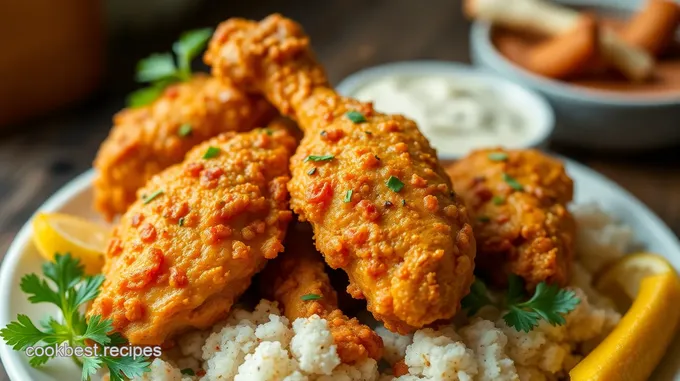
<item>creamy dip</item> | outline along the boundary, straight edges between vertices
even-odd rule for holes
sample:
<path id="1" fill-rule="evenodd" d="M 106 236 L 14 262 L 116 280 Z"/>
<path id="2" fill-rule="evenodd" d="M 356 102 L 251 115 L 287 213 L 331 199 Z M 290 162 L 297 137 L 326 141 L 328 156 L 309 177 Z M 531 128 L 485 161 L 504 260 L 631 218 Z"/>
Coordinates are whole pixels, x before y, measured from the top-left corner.
<path id="1" fill-rule="evenodd" d="M 376 110 L 387 113 L 404 115 L 417 122 L 421 130 L 440 154 L 447 156 L 461 156 L 476 148 L 495 146 L 522 147 L 536 134 L 527 124 L 526 119 L 490 86 L 471 79 L 446 77 L 431 75 L 394 75 L 376 78 L 354 92 L 352 96 L 363 101 L 372 101 Z"/>

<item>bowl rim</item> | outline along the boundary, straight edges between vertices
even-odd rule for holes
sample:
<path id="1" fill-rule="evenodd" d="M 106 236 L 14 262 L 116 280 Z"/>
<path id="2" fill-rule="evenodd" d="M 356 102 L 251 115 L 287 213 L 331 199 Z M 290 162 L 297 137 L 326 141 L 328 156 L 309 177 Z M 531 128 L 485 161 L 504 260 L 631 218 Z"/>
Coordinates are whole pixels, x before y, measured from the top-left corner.
<path id="1" fill-rule="evenodd" d="M 479 56 L 491 66 L 516 76 L 523 83 L 532 88 L 557 98 L 570 98 L 585 102 L 598 103 L 604 105 L 617 107 L 634 107 L 647 108 L 680 105 L 680 92 L 660 96 L 626 95 L 611 91 L 599 91 L 573 85 L 566 82 L 550 79 L 533 73 L 511 62 L 497 50 L 491 40 L 491 33 L 492 25 L 488 22 L 477 20 L 472 23 L 470 34 L 470 46 L 472 50 L 476 49 Z M 623 11 L 631 11 L 630 7 L 624 5 L 618 6 L 607 4 L 605 7 Z M 570 4 L 569 2 L 561 1 L 561 3 Z"/>
<path id="2" fill-rule="evenodd" d="M 519 110 L 525 117 L 536 121 L 536 134 L 518 148 L 535 148 L 540 147 L 548 141 L 555 129 L 556 119 L 553 108 L 543 95 L 534 90 L 487 70 L 467 64 L 457 62 L 440 60 L 409 60 L 391 62 L 364 68 L 345 77 L 335 87 L 338 93 L 349 97 L 367 81 L 384 76 L 396 74 L 404 74 L 439 75 L 447 77 L 458 77 L 465 76 L 490 83 L 500 83 L 504 92 L 522 93 L 525 99 L 529 99 L 532 104 L 524 109 L 532 111 Z M 452 154 L 437 150 L 438 156 L 444 160 L 453 160 L 465 156 L 461 154 Z"/>

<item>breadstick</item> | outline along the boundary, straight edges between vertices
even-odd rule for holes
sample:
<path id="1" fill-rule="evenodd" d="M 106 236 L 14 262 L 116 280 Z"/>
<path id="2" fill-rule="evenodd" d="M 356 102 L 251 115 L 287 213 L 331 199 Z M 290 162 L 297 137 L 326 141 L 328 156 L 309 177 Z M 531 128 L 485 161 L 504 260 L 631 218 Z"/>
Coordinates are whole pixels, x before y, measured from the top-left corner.
<path id="1" fill-rule="evenodd" d="M 559 79 L 567 78 L 583 71 L 598 53 L 598 24 L 592 16 L 584 15 L 575 28 L 549 40 L 532 49 L 528 55 L 525 65 L 528 69 L 536 73 L 547 77 Z"/>
<path id="2" fill-rule="evenodd" d="M 655 56 L 661 54 L 663 51 L 673 39 L 677 28 L 680 23 L 680 6 L 673 1 L 663 0 L 649 0 L 645 8 L 636 14 L 628 23 L 621 33 L 622 39 L 631 45 L 640 48 Z"/>
<path id="3" fill-rule="evenodd" d="M 580 12 L 539 0 L 465 0 L 464 7 L 465 11 L 470 17 L 484 20 L 512 28 L 524 30 L 530 30 L 554 37 L 567 32 L 576 26 L 581 16 Z M 599 35 L 599 43 L 602 56 L 628 78 L 635 81 L 645 80 L 651 76 L 654 66 L 654 59 L 645 51 L 630 45 L 623 41 L 612 31 L 603 27 Z"/>

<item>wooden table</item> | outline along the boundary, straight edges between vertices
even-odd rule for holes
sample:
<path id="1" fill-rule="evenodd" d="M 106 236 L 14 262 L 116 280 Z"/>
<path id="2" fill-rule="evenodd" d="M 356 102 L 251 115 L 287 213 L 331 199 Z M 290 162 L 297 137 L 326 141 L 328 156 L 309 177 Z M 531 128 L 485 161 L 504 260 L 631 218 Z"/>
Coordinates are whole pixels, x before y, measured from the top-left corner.
<path id="1" fill-rule="evenodd" d="M 112 42 L 109 77 L 104 90 L 81 106 L 17 127 L 14 133 L 0 138 L 0 258 L 4 255 L 15 234 L 43 201 L 72 178 L 89 168 L 100 143 L 107 135 L 112 114 L 122 107 L 125 93 L 131 90 L 134 62 L 152 51 L 166 50 L 181 30 L 206 25 L 213 25 L 232 15 L 254 18 L 260 18 L 272 12 L 280 12 L 301 22 L 311 36 L 319 58 L 325 65 L 332 81 L 336 83 L 346 76 L 364 67 L 387 62 L 414 59 L 435 59 L 468 62 L 468 23 L 461 15 L 459 1 L 431 0 L 424 2 L 409 0 L 341 0 L 313 1 L 291 0 L 284 2 L 269 0 L 247 6 L 240 2 L 213 1 L 205 3 L 199 11 L 187 17 L 183 24 L 159 31 L 158 35 L 122 36 Z M 676 233 L 680 235 L 680 147 L 642 155 L 618 156 L 590 153 L 573 148 L 553 146 L 554 150 L 583 163 L 611 178 L 639 198 L 660 216 Z M 0 381 L 8 380 L 4 370 L 0 369 Z"/>

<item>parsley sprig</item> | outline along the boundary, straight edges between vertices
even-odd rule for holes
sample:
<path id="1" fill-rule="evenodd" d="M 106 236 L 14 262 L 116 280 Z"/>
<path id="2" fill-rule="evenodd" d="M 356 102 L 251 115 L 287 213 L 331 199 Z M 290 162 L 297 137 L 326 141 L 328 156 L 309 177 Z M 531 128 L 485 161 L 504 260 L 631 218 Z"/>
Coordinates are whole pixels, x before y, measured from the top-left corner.
<path id="1" fill-rule="evenodd" d="M 150 86 L 137 90 L 128 96 L 128 106 L 133 107 L 140 107 L 151 103 L 160 96 L 165 88 L 172 83 L 186 81 L 191 78 L 191 61 L 198 56 L 205 47 L 212 34 L 212 28 L 205 28 L 185 32 L 181 35 L 179 40 L 174 43 L 172 49 L 176 58 L 170 52 L 160 53 L 155 53 L 144 59 L 140 60 L 137 66 L 136 80 L 140 83 L 149 83 Z"/>
<path id="2" fill-rule="evenodd" d="M 97 296 L 104 279 L 103 275 L 84 276 L 84 268 L 78 259 L 72 257 L 68 254 L 64 255 L 56 254 L 55 261 L 43 264 L 43 279 L 34 273 L 26 275 L 20 281 L 20 289 L 28 295 L 28 299 L 32 304 L 43 303 L 54 304 L 61 310 L 62 318 L 49 317 L 40 323 L 39 329 L 28 316 L 21 314 L 0 331 L 0 336 L 15 350 L 19 351 L 31 346 L 39 346 L 43 347 L 66 344 L 72 347 L 86 347 L 90 344 L 95 343 L 100 346 L 111 346 L 123 344 L 125 340 L 117 333 L 113 333 L 112 320 L 96 315 L 90 317 L 89 322 L 81 311 L 82 307 Z M 141 375 L 149 370 L 149 362 L 147 358 L 127 356 L 117 357 L 102 354 L 79 356 L 72 355 L 73 360 L 82 367 L 82 380 L 86 381 L 104 365 L 110 370 L 110 381 L 121 381 Z M 30 366 L 40 367 L 50 360 L 50 356 L 34 356 L 29 359 Z"/>
<path id="3" fill-rule="evenodd" d="M 512 274 L 509 278 L 509 287 L 505 298 L 499 302 L 495 301 L 491 298 L 485 285 L 477 278 L 471 287 L 470 292 L 462 301 L 462 305 L 470 316 L 476 314 L 483 306 L 492 305 L 507 311 L 503 316 L 505 323 L 519 331 L 529 332 L 539 325 L 539 320 L 544 320 L 554 326 L 566 324 L 564 315 L 574 310 L 581 301 L 572 290 L 562 289 L 556 285 L 550 285 L 544 282 L 538 284 L 533 295 L 525 301 L 524 284 L 519 276 Z"/>

